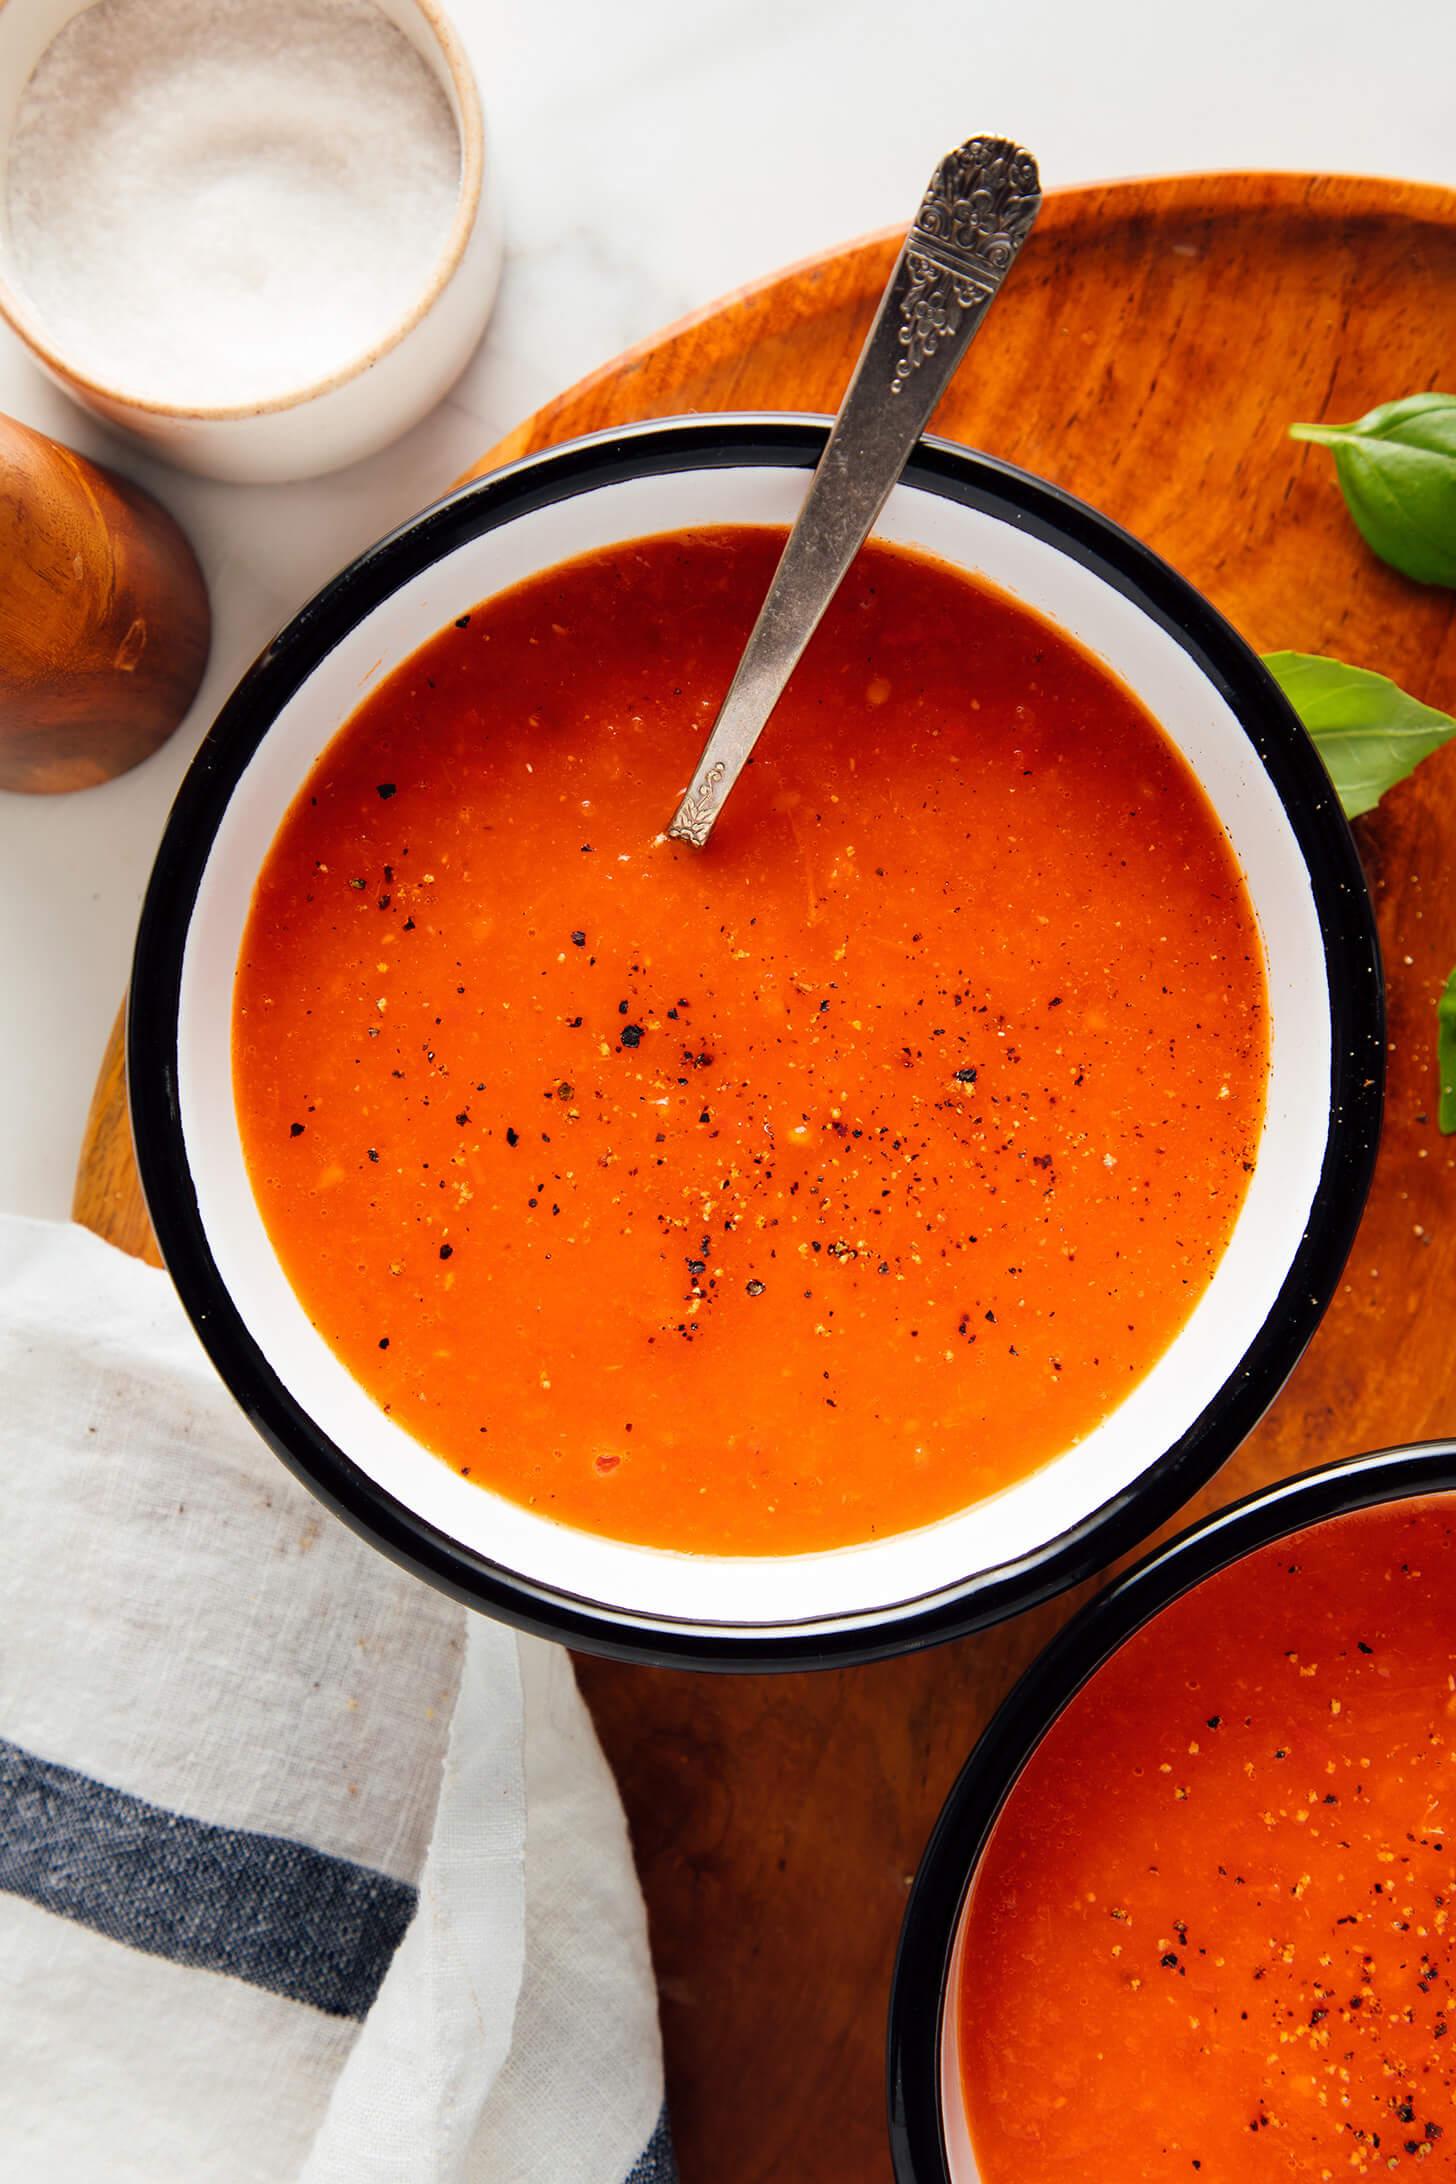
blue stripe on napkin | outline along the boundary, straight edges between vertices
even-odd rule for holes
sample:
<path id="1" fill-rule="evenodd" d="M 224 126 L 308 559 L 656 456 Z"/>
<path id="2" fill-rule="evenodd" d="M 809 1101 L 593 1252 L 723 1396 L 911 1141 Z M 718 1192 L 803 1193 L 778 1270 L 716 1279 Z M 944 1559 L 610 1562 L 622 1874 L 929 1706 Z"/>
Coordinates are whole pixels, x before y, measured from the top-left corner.
<path id="1" fill-rule="evenodd" d="M 0 1888 L 130 1946 L 186 1966 L 223 1973 L 339 2017 L 364 2017 L 417 1904 L 415 1888 L 378 1872 L 287 1839 L 209 1825 L 142 1801 L 0 1739 Z M 658 2175 L 646 2169 L 642 2184 Z"/>
<path id="2" fill-rule="evenodd" d="M 679 2184 L 679 2173 L 671 2140 L 667 2110 L 664 2104 L 651 2137 L 624 2180 L 624 2184 Z"/>

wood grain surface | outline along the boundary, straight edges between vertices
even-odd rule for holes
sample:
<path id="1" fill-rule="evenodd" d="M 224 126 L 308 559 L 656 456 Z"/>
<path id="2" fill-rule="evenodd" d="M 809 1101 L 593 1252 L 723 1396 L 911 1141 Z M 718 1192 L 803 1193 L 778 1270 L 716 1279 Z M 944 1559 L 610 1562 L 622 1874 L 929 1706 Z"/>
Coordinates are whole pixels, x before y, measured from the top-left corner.
<path id="1" fill-rule="evenodd" d="M 144 490 L 9 417 L 0 419 L 0 790 L 54 794 L 97 784 L 141 762 L 175 730 L 191 704 L 207 661 L 211 614 L 204 581 L 192 549 L 174 519 Z"/>
<path id="2" fill-rule="evenodd" d="M 1208 595 L 1257 648 L 1326 651 L 1390 674 L 1425 701 L 1456 710 L 1454 594 L 1412 586 L 1372 559 L 1346 519 L 1327 455 L 1285 437 L 1290 420 L 1350 420 L 1383 399 L 1456 381 L 1456 193 L 1397 183 L 1285 176 L 1222 176 L 1133 183 L 1055 194 L 932 428 L 1020 463 L 1091 501 L 1150 543 Z M 579 1676 L 624 1793 L 646 1894 L 660 1984 L 673 2124 L 685 2184 L 855 2184 L 889 2174 L 881 2071 L 885 2009 L 898 1926 L 914 1864 L 953 1775 L 1000 1696 L 1074 1603 L 1065 1601 L 984 1634 L 886 1665 L 812 1676 L 724 1678 L 580 1661 Z M 1456 1291 L 1456 1143 L 1437 1132 L 1433 1005 L 1456 952 L 1456 744 L 1395 790 L 1356 831 L 1377 904 L 1391 1000 L 1388 1111 L 1374 1191 L 1342 1285 L 1322 1327 L 1272 1412 L 1183 1520 L 1277 1477 L 1360 1450 L 1456 1431 L 1450 1300 Z M 877 237 L 764 282 L 633 351 L 537 414 L 484 459 L 481 471 L 572 436 L 651 416 L 731 408 L 830 410 L 837 405 L 898 244 Z M 78 1182 L 75 1216 L 135 1252 L 148 1242 L 126 1133 L 118 1044 L 97 1093 Z"/>

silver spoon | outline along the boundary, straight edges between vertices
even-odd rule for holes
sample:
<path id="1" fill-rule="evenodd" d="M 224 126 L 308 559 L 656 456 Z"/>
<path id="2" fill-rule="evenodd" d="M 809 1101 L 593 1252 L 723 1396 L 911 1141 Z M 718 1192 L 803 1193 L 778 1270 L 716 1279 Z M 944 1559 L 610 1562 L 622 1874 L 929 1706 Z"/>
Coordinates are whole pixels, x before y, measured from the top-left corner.
<path id="1" fill-rule="evenodd" d="M 1038 169 L 1032 154 L 1008 140 L 977 135 L 948 155 L 937 167 L 897 262 L 759 616 L 691 783 L 666 833 L 701 849 L 805 647 L 866 537 L 1032 226 L 1041 203 Z"/>

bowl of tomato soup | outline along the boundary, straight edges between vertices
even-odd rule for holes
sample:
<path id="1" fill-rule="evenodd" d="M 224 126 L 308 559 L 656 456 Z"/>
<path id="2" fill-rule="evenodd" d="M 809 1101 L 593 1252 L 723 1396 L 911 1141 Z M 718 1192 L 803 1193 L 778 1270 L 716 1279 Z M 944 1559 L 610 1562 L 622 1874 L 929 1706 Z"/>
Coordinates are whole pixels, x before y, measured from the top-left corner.
<path id="1" fill-rule="evenodd" d="M 889 2017 L 890 2120 L 898 2184 L 1036 2184 L 1066 2177 L 1271 2179 L 1456 2172 L 1456 1969 L 1449 1950 L 1456 1897 L 1456 1621 L 1456 1444 L 1446 1442 L 1364 1456 L 1271 1488 L 1192 1530 L 1113 1585 L 1063 1631 L 1012 1692 L 967 1763 L 936 1826 L 907 1910 Z"/>
<path id="2" fill-rule="evenodd" d="M 366 553 L 283 631 L 227 704 L 180 794 L 145 902 L 130 997 L 130 1088 L 139 1166 L 162 1252 L 215 1363 L 277 1453 L 365 1536 L 459 1598 L 576 1644 L 660 1660 L 753 1668 L 869 1657 L 981 1625 L 1083 1576 L 1167 1514 L 1236 1447 L 1283 1381 L 1332 1291 L 1364 1199 L 1378 1126 L 1382 1055 L 1379 961 L 1360 867 L 1320 761 L 1253 654 L 1183 580 L 1114 525 L 1042 482 L 948 443 L 923 442 L 811 646 L 705 852 L 664 839 L 824 441 L 813 419 L 676 420 L 570 445 L 466 487 Z"/>

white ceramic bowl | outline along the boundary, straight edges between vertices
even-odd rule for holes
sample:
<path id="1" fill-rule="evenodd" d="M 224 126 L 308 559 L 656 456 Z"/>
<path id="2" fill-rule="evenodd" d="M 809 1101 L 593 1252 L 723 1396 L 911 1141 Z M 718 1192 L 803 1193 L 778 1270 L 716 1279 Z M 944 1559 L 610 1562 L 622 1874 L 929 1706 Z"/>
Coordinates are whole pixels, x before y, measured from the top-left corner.
<path id="1" fill-rule="evenodd" d="M 113 384 L 77 362 L 40 315 L 18 276 L 4 190 L 0 188 L 0 311 L 38 363 L 78 404 L 185 471 L 241 482 L 293 480 L 335 469 L 384 447 L 427 413 L 455 382 L 478 343 L 494 302 L 502 259 L 501 219 L 476 83 L 457 34 L 432 0 L 375 0 L 380 10 L 415 47 L 444 90 L 460 141 L 460 186 L 452 224 L 440 254 L 420 267 L 418 292 L 403 313 L 362 353 L 343 355 L 326 375 L 268 398 L 224 406 L 180 406 L 156 398 L 143 386 Z M 90 0 L 0 0 L 0 178 L 5 174 L 16 118 L 26 86 L 47 47 Z"/>
<path id="2" fill-rule="evenodd" d="M 876 530 L 985 575 L 1054 619 L 1112 666 L 1162 724 L 1195 769 L 1242 863 L 1266 948 L 1272 1035 L 1267 1118 L 1246 1202 L 1214 1281 L 1169 1351 L 1112 1415 L 1073 1450 L 1010 1490 L 924 1529 L 833 1552 L 770 1559 L 691 1556 L 617 1544 L 544 1519 L 459 1477 L 378 1410 L 311 1327 L 282 1274 L 252 1198 L 235 1127 L 230 1070 L 231 988 L 252 887 L 280 821 L 313 761 L 371 681 L 492 592 L 585 551 L 683 526 L 791 521 L 824 436 L 818 421 L 754 418 L 676 421 L 573 444 L 468 487 L 387 539 L 327 589 L 274 644 L 228 704 L 184 786 L 157 864 L 138 940 L 129 1033 L 133 1119 L 142 1178 L 167 1264 L 220 1369 L 280 1454 L 374 1541 L 463 1598 L 589 1647 L 721 1665 L 789 1665 L 884 1653 L 991 1621 L 1082 1577 L 1156 1525 L 1228 1456 L 1277 1392 L 1334 1289 L 1362 1204 L 1377 1140 L 1383 1048 L 1378 953 L 1360 866 L 1319 758 L 1253 654 L 1175 573 L 1096 513 L 1026 475 L 944 443 L 923 443 Z"/>

